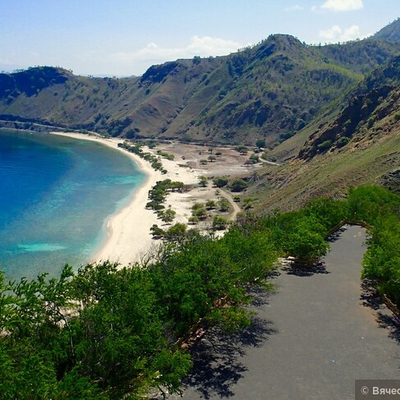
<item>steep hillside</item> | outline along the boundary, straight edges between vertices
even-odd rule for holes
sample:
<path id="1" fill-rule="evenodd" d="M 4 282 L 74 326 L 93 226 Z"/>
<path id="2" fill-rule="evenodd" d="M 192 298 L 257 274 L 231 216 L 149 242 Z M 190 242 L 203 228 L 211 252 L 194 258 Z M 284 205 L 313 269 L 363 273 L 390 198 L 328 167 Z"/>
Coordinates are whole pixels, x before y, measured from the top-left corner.
<path id="1" fill-rule="evenodd" d="M 345 96 L 336 112 L 336 117 L 320 123 L 301 149 L 298 156 L 287 165 L 271 169 L 260 175 L 249 193 L 259 198 L 258 210 L 268 213 L 278 205 L 284 210 L 296 208 L 315 197 L 325 196 L 337 198 L 344 196 L 350 186 L 377 183 L 398 191 L 400 187 L 399 171 L 400 159 L 400 56 L 395 58 L 387 65 L 378 69 L 366 77 L 355 89 Z"/>
<path id="2" fill-rule="evenodd" d="M 392 114 L 398 110 L 398 105 L 400 78 L 400 56 L 393 59 L 389 64 L 374 71 L 370 74 L 353 90 L 345 97 L 343 108 L 335 119 L 319 126 L 317 130 L 311 135 L 299 154 L 299 158 L 308 160 L 319 154 L 327 152 L 332 152 L 345 146 L 350 146 L 359 141 L 379 136 L 382 132 L 381 122 L 385 120 L 385 130 L 392 129 L 387 120 L 388 116 L 393 115 L 392 122 L 396 122 L 396 117 Z"/>
<path id="3" fill-rule="evenodd" d="M 293 37 L 282 35 L 274 35 L 258 45 L 227 57 L 186 60 L 181 60 L 151 67 L 142 77 L 121 79 L 77 77 L 64 70 L 47 67 L 34 68 L 14 74 L 0 74 L 0 82 L 4 82 L 0 96 L 0 112 L 2 119 L 10 119 L 44 123 L 67 128 L 94 130 L 114 136 L 137 137 L 154 137 L 213 142 L 254 144 L 257 138 L 265 138 L 270 144 L 293 135 L 313 118 L 321 108 L 361 79 L 360 75 L 326 60 L 317 50 L 303 44 Z"/>
<path id="4" fill-rule="evenodd" d="M 179 60 L 150 67 L 142 77 L 119 79 L 74 76 L 71 72 L 59 68 L 37 67 L 11 74 L 0 74 L 0 121 L 7 121 L 8 126 L 19 120 L 18 127 L 41 129 L 50 125 L 67 129 L 93 130 L 107 135 L 131 138 L 148 138 L 171 139 L 193 142 L 254 145 L 257 139 L 264 138 L 268 146 L 274 147 L 301 132 L 302 137 L 306 136 L 303 129 L 314 130 L 315 117 L 323 110 L 329 108 L 345 93 L 362 80 L 363 74 L 384 63 L 400 51 L 400 42 L 381 40 L 376 38 L 338 45 L 322 46 L 309 46 L 289 35 L 271 35 L 268 39 L 229 56 L 204 58 L 195 57 L 190 60 Z M 304 139 L 289 141 L 296 146 L 285 152 L 292 155 L 296 147 L 304 143 Z"/>
<path id="5" fill-rule="evenodd" d="M 400 41 L 400 20 L 398 17 L 395 21 L 388 25 L 383 28 L 374 35 L 375 38 L 382 39 L 390 41 Z"/>
<path id="6" fill-rule="evenodd" d="M 208 137 L 217 142 L 242 142 L 253 145 L 258 137 L 264 137 L 269 144 L 288 138 L 304 127 L 324 105 L 328 103 L 359 80 L 361 76 L 324 60 L 320 54 L 312 48 L 303 44 L 293 37 L 285 35 L 274 35 L 254 48 L 245 50 L 229 57 L 217 72 L 221 84 L 217 86 L 217 96 L 209 102 L 186 132 L 191 137 Z"/>
<path id="7" fill-rule="evenodd" d="M 348 42 L 341 44 L 333 44 L 315 47 L 320 52 L 333 62 L 353 71 L 357 73 L 365 74 L 383 65 L 392 57 L 400 53 L 400 38 L 398 41 L 390 40 L 374 36 L 367 39 Z M 399 39 L 400 37 L 400 30 L 399 32 Z"/>

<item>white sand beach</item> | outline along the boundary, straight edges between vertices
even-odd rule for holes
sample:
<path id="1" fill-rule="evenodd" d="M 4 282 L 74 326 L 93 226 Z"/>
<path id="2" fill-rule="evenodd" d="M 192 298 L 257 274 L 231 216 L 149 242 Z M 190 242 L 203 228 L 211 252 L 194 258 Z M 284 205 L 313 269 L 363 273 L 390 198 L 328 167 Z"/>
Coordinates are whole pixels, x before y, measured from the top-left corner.
<path id="1" fill-rule="evenodd" d="M 192 169 L 179 167 L 176 162 L 163 160 L 163 164 L 169 172 L 164 175 L 152 168 L 149 163 L 137 156 L 117 146 L 124 141 L 120 139 L 110 139 L 92 135 L 73 133 L 56 132 L 51 134 L 66 136 L 77 139 L 95 141 L 120 151 L 134 160 L 146 177 L 143 183 L 135 192 L 127 206 L 108 218 L 105 222 L 107 229 L 107 237 L 105 241 L 88 261 L 97 262 L 108 260 L 119 263 L 125 266 L 138 261 L 147 256 L 158 243 L 151 238 L 150 227 L 154 224 L 161 224 L 153 210 L 148 210 L 144 207 L 148 201 L 148 192 L 155 185 L 157 181 L 167 179 L 178 180 L 187 184 L 192 184 L 198 182 L 198 174 Z M 182 207 L 178 198 L 168 198 L 167 203 L 177 212 L 176 221 L 188 222 L 184 215 L 187 214 L 186 207 Z"/>
<path id="2" fill-rule="evenodd" d="M 146 176 L 141 186 L 136 189 L 128 205 L 110 217 L 105 221 L 107 232 L 107 238 L 87 262 L 99 262 L 108 260 L 119 263 L 124 266 L 145 260 L 151 255 L 160 242 L 153 239 L 150 232 L 151 225 L 156 224 L 165 229 L 169 227 L 158 219 L 154 211 L 146 209 L 145 206 L 148 201 L 148 193 L 157 181 L 168 179 L 182 182 L 187 185 L 195 185 L 189 192 L 180 193 L 174 192 L 167 196 L 165 206 L 170 207 L 176 212 L 174 223 L 181 222 L 187 224 L 191 214 L 191 207 L 196 201 L 204 202 L 209 199 L 216 199 L 222 196 L 230 199 L 233 211 L 228 217 L 234 219 L 240 208 L 233 202 L 232 197 L 229 193 L 219 193 L 210 182 L 207 187 L 198 187 L 199 177 L 203 175 L 209 177 L 225 175 L 236 176 L 253 174 L 258 167 L 250 167 L 245 165 L 245 160 L 249 157 L 240 155 L 234 149 L 226 148 L 214 149 L 222 154 L 216 161 L 203 166 L 200 161 L 209 154 L 206 147 L 172 143 L 156 146 L 175 156 L 174 161 L 162 158 L 163 167 L 168 171 L 166 175 L 153 169 L 148 162 L 137 156 L 117 146 L 125 140 L 117 138 L 105 138 L 95 134 L 65 133 L 56 132 L 51 134 L 66 136 L 77 139 L 94 141 L 118 150 L 132 159 Z M 157 152 L 144 147 L 144 151 Z"/>

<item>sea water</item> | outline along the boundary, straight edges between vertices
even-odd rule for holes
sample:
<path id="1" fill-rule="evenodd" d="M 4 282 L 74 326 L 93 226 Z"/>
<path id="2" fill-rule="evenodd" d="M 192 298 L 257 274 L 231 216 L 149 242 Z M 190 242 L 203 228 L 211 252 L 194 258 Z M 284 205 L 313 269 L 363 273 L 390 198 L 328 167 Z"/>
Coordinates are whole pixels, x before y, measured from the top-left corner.
<path id="1" fill-rule="evenodd" d="M 85 263 L 104 240 L 106 235 L 105 222 L 110 216 L 126 205 L 136 189 L 141 183 L 144 177 L 130 158 L 125 156 L 119 151 L 95 142 L 53 135 L 0 130 L 0 269 L 4 271 L 7 279 L 33 278 L 42 273 L 47 273 L 52 277 L 58 275 L 64 265 L 68 263 L 76 268 Z"/>

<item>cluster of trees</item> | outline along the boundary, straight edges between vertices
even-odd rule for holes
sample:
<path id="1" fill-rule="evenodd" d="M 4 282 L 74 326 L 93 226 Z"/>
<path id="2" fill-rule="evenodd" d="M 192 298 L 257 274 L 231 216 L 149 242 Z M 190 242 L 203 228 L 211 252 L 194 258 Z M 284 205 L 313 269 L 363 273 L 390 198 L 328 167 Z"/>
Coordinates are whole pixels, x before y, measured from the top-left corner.
<path id="1" fill-rule="evenodd" d="M 192 215 L 189 219 L 190 224 L 196 224 L 200 221 L 204 221 L 208 219 L 211 215 L 210 214 L 213 210 L 217 210 L 221 212 L 225 212 L 229 211 L 230 207 L 230 202 L 225 197 L 221 197 L 216 201 L 211 199 L 203 203 L 198 202 L 192 205 Z M 226 229 L 229 223 L 227 219 L 220 215 L 214 215 L 212 221 L 212 230 L 222 230 Z"/>
<path id="2" fill-rule="evenodd" d="M 164 212 L 165 206 L 162 204 L 165 202 L 167 194 L 171 191 L 182 191 L 184 187 L 184 183 L 179 181 L 173 181 L 170 179 L 166 179 L 162 181 L 157 181 L 154 187 L 149 191 L 148 195 L 149 201 L 146 205 L 146 208 L 151 209 L 160 213 L 160 217 Z"/>
<path id="3" fill-rule="evenodd" d="M 128 268 L 107 262 L 83 266 L 75 272 L 67 265 L 60 277 L 48 280 L 43 274 L 33 281 L 7 282 L 0 273 L 0 392 L 3 398 L 57 399 L 72 398 L 98 399 L 141 398 L 154 389 L 175 392 L 179 391 L 180 382 L 191 367 L 190 354 L 183 345 L 196 335 L 197 330 L 217 325 L 228 331 L 233 331 L 250 323 L 249 315 L 243 305 L 251 301 L 249 288 L 253 285 L 267 285 L 269 275 L 275 267 L 278 256 L 290 255 L 307 264 L 314 262 L 329 250 L 325 238 L 344 221 L 363 221 L 371 225 L 371 237 L 365 259 L 363 276 L 374 280 L 380 289 L 399 304 L 400 247 L 399 196 L 377 187 L 364 187 L 350 191 L 347 199 L 338 201 L 323 199 L 315 200 L 302 210 L 265 217 L 258 217 L 251 214 L 241 214 L 236 223 L 219 239 L 195 231 L 177 230 L 175 239 L 163 243 L 152 257 Z"/>
<path id="4" fill-rule="evenodd" d="M 132 145 L 127 141 L 118 144 L 118 147 L 122 148 L 132 153 L 137 155 L 150 163 L 153 169 L 157 171 L 157 170 L 162 172 L 161 173 L 165 174 L 168 172 L 164 168 L 159 156 L 156 156 L 149 152 L 144 152 L 141 145 L 137 143 Z"/>
<path id="5" fill-rule="evenodd" d="M 173 161 L 175 159 L 174 155 L 161 150 L 157 150 L 157 154 L 169 160 Z"/>
<path id="6" fill-rule="evenodd" d="M 146 208 L 154 210 L 157 214 L 158 218 L 167 224 L 171 224 L 175 218 L 176 212 L 170 207 L 166 209 L 163 203 L 165 202 L 167 194 L 171 191 L 182 191 L 184 187 L 184 183 L 179 181 L 173 181 L 170 179 L 166 179 L 162 181 L 157 181 L 155 186 L 148 193 L 149 202 L 146 204 Z M 164 237 L 169 240 L 176 238 L 177 234 L 182 235 L 186 233 L 186 227 L 184 224 L 178 223 L 166 230 L 162 229 L 156 223 L 151 227 L 150 231 L 154 238 L 159 238 Z"/>
<path id="7" fill-rule="evenodd" d="M 26 281 L 7 283 L 1 274 L 0 289 L 0 391 L 4 399 L 26 398 L 35 399 L 54 399 L 75 398 L 96 399 L 141 398 L 153 389 L 175 392 L 179 390 L 180 381 L 191 367 L 190 356 L 182 345 L 201 327 L 218 325 L 229 331 L 249 323 L 248 315 L 240 306 L 249 301 L 246 285 L 269 272 L 276 257 L 273 242 L 260 232 L 255 236 L 238 227 L 229 232 L 223 240 L 216 241 L 210 237 L 193 234 L 178 242 L 171 242 L 160 249 L 154 261 L 126 268 L 108 262 L 83 266 L 76 273 L 67 265 L 59 278 L 47 280 L 44 274 L 31 282 Z"/>
<path id="8" fill-rule="evenodd" d="M 248 186 L 247 182 L 242 179 L 235 179 L 229 186 L 230 190 L 233 192 L 240 192 L 245 190 Z M 229 178 L 227 177 L 218 177 L 213 179 L 213 184 L 218 188 L 222 188 L 227 186 L 229 182 Z"/>
<path id="9" fill-rule="evenodd" d="M 349 199 L 349 206 L 352 212 L 356 217 L 365 221 L 371 226 L 368 247 L 363 262 L 363 277 L 374 282 L 376 287 L 381 295 L 387 296 L 400 310 L 400 223 L 399 219 L 400 211 L 400 196 L 378 187 L 364 187 L 358 189 L 350 194 Z"/>

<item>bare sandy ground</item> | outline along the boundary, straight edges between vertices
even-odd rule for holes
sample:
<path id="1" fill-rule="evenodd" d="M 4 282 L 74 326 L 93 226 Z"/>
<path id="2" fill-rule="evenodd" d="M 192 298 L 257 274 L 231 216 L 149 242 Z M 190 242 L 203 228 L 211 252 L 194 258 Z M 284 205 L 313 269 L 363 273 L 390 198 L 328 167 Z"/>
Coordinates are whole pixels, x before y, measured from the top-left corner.
<path id="1" fill-rule="evenodd" d="M 243 166 L 248 157 L 242 156 L 232 149 L 221 149 L 222 154 L 216 161 L 201 165 L 200 160 L 206 158 L 210 154 L 207 147 L 203 147 L 177 144 L 171 144 L 151 150 L 144 147 L 144 151 L 150 151 L 155 154 L 157 149 L 161 149 L 175 155 L 175 161 L 162 159 L 163 166 L 169 172 L 164 175 L 152 169 L 149 163 L 137 156 L 117 146 L 124 140 L 113 138 L 104 138 L 99 136 L 74 133 L 53 133 L 78 139 L 94 141 L 118 150 L 133 160 L 146 175 L 144 182 L 135 192 L 127 206 L 106 220 L 107 236 L 105 241 L 88 262 L 98 262 L 109 260 L 125 266 L 143 260 L 154 251 L 158 244 L 151 236 L 150 229 L 153 224 L 166 228 L 153 211 L 145 208 L 148 198 L 148 192 L 159 180 L 170 179 L 174 181 L 180 181 L 192 187 L 190 191 L 182 193 L 171 193 L 167 198 L 166 207 L 170 206 L 176 213 L 174 223 L 178 222 L 187 223 L 191 215 L 191 206 L 196 202 L 201 202 L 211 199 L 217 199 L 219 195 L 230 196 L 223 193 L 218 194 L 215 189 L 211 188 L 211 182 L 205 189 L 198 186 L 200 176 L 240 175 L 252 173 L 256 168 Z M 227 216 L 233 218 L 238 211 L 236 205 L 235 212 Z"/>

